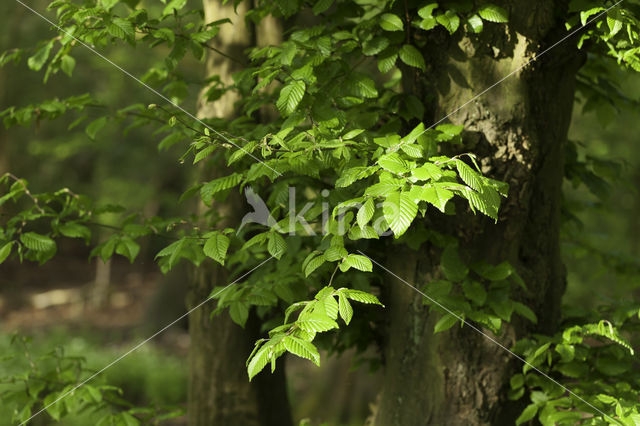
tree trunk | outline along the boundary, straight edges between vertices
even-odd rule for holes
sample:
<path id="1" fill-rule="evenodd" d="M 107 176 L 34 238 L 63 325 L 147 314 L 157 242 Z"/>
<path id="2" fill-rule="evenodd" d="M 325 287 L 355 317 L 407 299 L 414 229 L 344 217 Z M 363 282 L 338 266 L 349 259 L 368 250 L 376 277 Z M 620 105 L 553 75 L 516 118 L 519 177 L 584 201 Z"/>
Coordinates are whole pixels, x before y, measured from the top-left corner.
<path id="1" fill-rule="evenodd" d="M 260 334 L 260 323 L 252 312 L 244 329 L 232 322 L 227 312 L 211 317 L 216 302 L 210 302 L 192 312 L 189 316 L 189 327 L 191 340 L 190 357 L 190 379 L 188 409 L 190 424 L 195 426 L 226 425 L 287 426 L 292 424 L 283 366 L 279 366 L 274 375 L 262 374 L 249 383 L 245 362 Z M 212 52 L 207 60 L 207 76 L 218 75 L 225 85 L 233 84 L 231 74 L 242 67 L 244 50 L 255 43 L 255 29 L 245 24 L 244 16 L 248 8 L 247 2 L 240 3 L 234 12 L 233 1 L 223 6 L 220 0 L 204 0 L 206 22 L 227 18 L 233 20 L 233 25 L 223 25 L 215 41 L 215 48 L 235 59 Z M 187 300 L 188 307 L 193 307 L 208 297 L 213 287 L 229 285 L 228 272 L 222 267 L 209 266 L 199 268 L 195 272 Z M 202 97 L 198 113 L 200 117 L 233 117 L 235 109 L 234 105 L 238 98 L 234 92 L 230 92 L 214 102 L 208 102 Z M 237 225 L 244 209 L 239 194 L 230 194 L 226 201 L 214 206 L 218 214 L 228 222 L 218 224 L 222 227 Z M 221 158 L 211 172 L 203 172 L 209 179 L 229 174 Z M 271 24 L 269 31 L 274 30 Z"/>
<path id="2" fill-rule="evenodd" d="M 559 235 L 563 155 L 574 97 L 574 76 L 583 61 L 575 49 L 575 40 L 569 40 L 538 61 L 524 68 L 448 119 L 465 127 L 463 152 L 477 153 L 484 174 L 510 183 L 509 198 L 502 204 L 499 222 L 470 214 L 462 204 L 456 205 L 458 213 L 451 219 L 428 215 L 427 226 L 457 237 L 462 255 L 467 261 L 484 260 L 494 264 L 507 260 L 514 265 L 526 282 L 531 293 L 514 295 L 535 310 L 539 320 L 536 332 L 553 332 L 559 319 L 561 297 L 565 287 L 565 272 L 560 258 Z M 498 346 L 468 327 L 454 327 L 443 333 L 433 335 L 433 326 L 441 315 L 429 313 L 419 294 L 389 275 L 387 292 L 389 317 L 388 335 L 384 350 L 385 378 L 375 423 L 380 426 L 405 425 L 459 425 L 512 424 L 523 406 L 506 400 L 509 378 L 523 365 Z M 488 24 L 480 35 L 460 37 L 436 32 L 426 43 L 425 56 L 431 67 L 425 74 L 404 72 L 405 89 L 422 97 L 429 111 L 426 123 L 438 120 L 533 58 L 536 54 L 565 35 L 562 19 L 565 2 L 549 1 L 529 2 L 517 0 L 504 5 L 510 12 L 509 26 Z M 419 252 L 398 253 L 397 245 L 387 252 L 386 266 L 420 289 L 438 274 L 439 250 L 424 244 Z M 514 316 L 504 333 L 495 338 L 508 348 L 520 336 L 535 326 Z"/>

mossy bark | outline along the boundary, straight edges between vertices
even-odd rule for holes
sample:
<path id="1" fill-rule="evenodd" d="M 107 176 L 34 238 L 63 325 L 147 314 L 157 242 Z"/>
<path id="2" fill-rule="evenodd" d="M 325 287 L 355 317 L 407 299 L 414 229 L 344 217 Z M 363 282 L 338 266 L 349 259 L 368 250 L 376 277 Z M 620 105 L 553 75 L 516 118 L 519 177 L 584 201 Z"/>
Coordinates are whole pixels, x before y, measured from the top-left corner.
<path id="1" fill-rule="evenodd" d="M 516 317 L 496 339 L 509 348 L 518 337 L 533 331 L 548 333 L 554 330 L 559 320 L 561 299 L 565 286 L 565 274 L 559 251 L 559 235 L 563 155 L 574 97 L 574 77 L 583 60 L 575 48 L 576 39 L 563 43 L 539 60 L 527 64 L 539 52 L 565 35 L 562 19 L 567 3 L 554 1 L 512 1 L 501 3 L 510 13 L 509 25 L 486 24 L 482 34 L 452 37 L 437 30 L 430 36 L 424 51 L 429 67 L 426 73 L 404 70 L 404 88 L 424 99 L 428 113 L 424 123 L 434 123 L 509 74 L 514 74 L 448 118 L 451 123 L 465 125 L 464 145 L 459 151 L 477 153 L 484 174 L 510 183 L 509 198 L 502 204 L 499 222 L 471 214 L 461 203 L 454 218 L 427 214 L 427 226 L 457 237 L 465 260 L 484 260 L 495 264 L 506 260 L 516 267 L 530 290 L 515 297 L 531 307 L 540 319 L 535 326 Z M 440 315 L 428 311 L 419 294 L 389 275 L 387 282 L 389 320 L 384 350 L 385 379 L 375 423 L 380 426 L 407 425 L 512 425 L 522 406 L 506 399 L 510 376 L 522 365 L 505 351 L 472 329 L 456 327 L 434 336 L 433 327 Z M 439 249 L 424 244 L 420 250 L 398 254 L 397 246 L 391 247 L 385 265 L 419 289 L 439 274 Z"/>

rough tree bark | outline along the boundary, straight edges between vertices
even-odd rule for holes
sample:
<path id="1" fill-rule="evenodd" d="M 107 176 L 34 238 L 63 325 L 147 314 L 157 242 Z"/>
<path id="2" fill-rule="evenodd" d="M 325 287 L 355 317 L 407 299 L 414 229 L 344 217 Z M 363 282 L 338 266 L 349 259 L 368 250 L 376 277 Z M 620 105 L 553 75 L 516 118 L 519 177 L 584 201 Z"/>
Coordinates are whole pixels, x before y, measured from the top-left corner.
<path id="1" fill-rule="evenodd" d="M 287 426 L 292 424 L 283 366 L 279 366 L 274 375 L 262 375 L 249 382 L 246 371 L 245 362 L 259 336 L 259 322 L 252 314 L 244 330 L 233 323 L 226 312 L 211 318 L 211 313 L 215 305 L 212 301 L 189 314 L 189 327 L 191 340 L 190 357 L 190 379 L 188 409 L 190 424 L 196 426 L 225 425 Z M 271 38 L 277 33 L 277 22 L 266 22 L 262 28 L 251 28 L 245 23 L 244 15 L 248 9 L 247 1 L 240 3 L 234 12 L 233 1 L 225 5 L 219 0 L 204 0 L 206 22 L 229 18 L 234 25 L 223 25 L 214 46 L 219 52 L 210 52 L 207 62 L 207 75 L 218 75 L 225 85 L 233 84 L 231 74 L 243 66 L 233 59 L 243 60 L 242 52 L 248 47 L 256 43 L 256 34 L 267 32 L 261 39 L 275 43 Z M 187 300 L 187 306 L 193 307 L 208 297 L 213 287 L 228 285 L 227 271 L 220 267 L 200 267 L 195 273 Z M 238 98 L 235 93 L 230 92 L 213 103 L 202 99 L 198 112 L 200 117 L 228 118 L 234 115 L 234 105 Z M 243 209 L 240 196 L 231 194 L 225 202 L 214 205 L 217 214 L 228 222 L 220 223 L 221 227 L 237 225 L 234 221 L 242 217 Z M 213 170 L 204 172 L 209 179 L 229 174 L 222 158 L 217 161 Z"/>
<path id="2" fill-rule="evenodd" d="M 531 295 L 517 296 L 535 311 L 539 319 L 536 332 L 552 332 L 559 318 L 561 297 L 565 287 L 565 275 L 559 252 L 559 232 L 563 154 L 574 97 L 574 76 L 582 61 L 575 49 L 575 39 L 557 47 L 542 59 L 526 67 L 450 118 L 452 123 L 465 125 L 464 152 L 478 153 L 485 174 L 510 183 L 509 198 L 503 204 L 498 224 L 487 218 L 464 213 L 462 204 L 457 206 L 458 215 L 451 219 L 427 219 L 428 225 L 458 238 L 463 256 L 469 260 L 483 259 L 496 264 L 506 260 L 516 267 L 527 283 Z M 512 424 L 521 407 L 506 400 L 509 378 L 521 365 L 503 350 L 468 327 L 454 327 L 445 333 L 433 334 L 433 326 L 439 315 L 430 315 L 420 295 L 389 275 L 387 292 L 389 315 L 388 335 L 385 347 L 385 379 L 375 423 L 380 426 L 405 425 L 463 425 Z M 425 74 L 405 73 L 405 89 L 422 97 L 428 105 L 425 123 L 434 122 L 525 63 L 565 34 L 562 20 L 567 2 L 512 0 L 501 4 L 511 12 L 508 26 L 487 24 L 479 36 L 450 37 L 447 33 L 436 34 L 426 43 L 425 56 L 430 67 Z M 424 245 L 420 251 L 399 254 L 395 245 L 384 262 L 392 270 L 419 288 L 438 275 L 438 250 Z M 532 325 L 514 317 L 514 322 L 498 340 L 508 347 Z"/>

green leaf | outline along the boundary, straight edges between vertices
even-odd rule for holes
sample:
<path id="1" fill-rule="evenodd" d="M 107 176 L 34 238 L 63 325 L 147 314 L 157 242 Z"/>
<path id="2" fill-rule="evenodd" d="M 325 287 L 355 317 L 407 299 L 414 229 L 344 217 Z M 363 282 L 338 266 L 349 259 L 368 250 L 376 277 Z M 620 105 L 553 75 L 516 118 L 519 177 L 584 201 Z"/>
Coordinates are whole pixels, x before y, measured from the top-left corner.
<path id="1" fill-rule="evenodd" d="M 372 198 L 368 198 L 362 206 L 358 210 L 356 219 L 358 224 L 360 228 L 364 228 L 374 215 L 375 211 L 375 206 Z"/>
<path id="2" fill-rule="evenodd" d="M 421 18 L 426 19 L 427 19 L 433 16 L 433 10 L 437 8 L 438 7 L 438 3 L 431 3 L 424 6 L 418 10 L 418 14 Z"/>
<path id="3" fill-rule="evenodd" d="M 188 0 L 171 0 L 165 7 L 163 10 L 162 15 L 165 16 L 170 15 L 174 13 L 174 11 L 178 11 L 182 9 L 186 4 Z"/>
<path id="4" fill-rule="evenodd" d="M 443 175 L 441 168 L 436 165 L 432 163 L 426 163 L 416 169 L 412 169 L 411 172 L 412 176 L 420 180 L 429 180 L 436 181 L 442 177 Z"/>
<path id="5" fill-rule="evenodd" d="M 107 122 L 107 117 L 101 117 L 93 121 L 86 127 L 85 131 L 87 135 L 88 135 L 90 139 L 95 140 L 95 138 L 98 132 L 104 128 Z"/>
<path id="6" fill-rule="evenodd" d="M 248 375 L 250 380 L 262 370 L 266 366 L 270 359 L 271 351 L 271 346 L 265 344 L 255 353 L 248 364 L 247 369 Z"/>
<path id="7" fill-rule="evenodd" d="M 219 232 L 216 232 L 212 235 L 211 235 L 204 245 L 203 250 L 204 254 L 224 266 L 224 260 L 225 260 L 230 241 L 228 237 Z"/>
<path id="8" fill-rule="evenodd" d="M 441 256 L 441 260 L 440 265 L 443 272 L 447 279 L 451 281 L 457 282 L 461 281 L 468 275 L 469 269 L 466 264 L 462 261 L 455 246 L 448 245 L 444 250 Z"/>
<path id="9" fill-rule="evenodd" d="M 378 299 L 377 297 L 369 293 L 363 291 L 350 289 L 343 289 L 338 294 L 344 294 L 347 298 L 361 303 L 370 304 L 375 304 L 379 305 L 384 306 Z"/>
<path id="10" fill-rule="evenodd" d="M 283 340 L 286 350 L 293 354 L 306 359 L 310 360 L 319 367 L 320 365 L 320 356 L 316 347 L 311 343 L 300 339 L 293 336 L 285 336 Z"/>
<path id="11" fill-rule="evenodd" d="M 403 22 L 396 14 L 386 13 L 380 16 L 380 25 L 383 30 L 388 31 L 403 31 L 404 27 Z"/>
<path id="12" fill-rule="evenodd" d="M 516 425 L 520 425 L 527 422 L 535 417 L 536 414 L 538 410 L 538 405 L 536 404 L 531 404 L 527 406 L 516 420 Z"/>
<path id="13" fill-rule="evenodd" d="M 621 19 L 621 14 L 619 8 L 615 8 L 614 10 L 610 11 L 607 15 L 607 24 L 610 31 L 609 36 L 615 36 L 623 27 L 623 23 Z"/>
<path id="14" fill-rule="evenodd" d="M 121 237 L 116 246 L 115 252 L 125 257 L 132 263 L 138 255 L 140 250 L 140 246 L 135 241 L 128 237 Z"/>
<path id="15" fill-rule="evenodd" d="M 483 22 L 481 18 L 476 14 L 475 14 L 470 17 L 469 17 L 467 21 L 470 27 L 474 33 L 478 33 L 482 32 L 483 28 Z"/>
<path id="16" fill-rule="evenodd" d="M 33 56 L 29 57 L 27 63 L 29 68 L 34 71 L 40 71 L 44 65 L 49 57 L 52 48 L 54 43 L 53 41 L 49 41 L 49 42 L 37 50 Z"/>
<path id="17" fill-rule="evenodd" d="M 242 327 L 244 327 L 248 318 L 249 313 L 249 309 L 246 303 L 239 301 L 235 301 L 230 304 L 229 309 L 229 313 L 231 318 L 234 322 Z"/>
<path id="18" fill-rule="evenodd" d="M 353 316 L 353 309 L 347 298 L 343 293 L 339 293 L 339 312 L 341 317 L 348 326 Z"/>
<path id="19" fill-rule="evenodd" d="M 55 241 L 47 236 L 35 233 L 36 232 L 28 232 L 20 235 L 20 240 L 28 249 L 41 252 L 56 250 L 56 245 Z"/>
<path id="20" fill-rule="evenodd" d="M 60 67 L 64 73 L 71 77 L 76 64 L 76 62 L 74 58 L 68 55 L 65 55 L 61 58 Z"/>
<path id="21" fill-rule="evenodd" d="M 398 56 L 399 55 L 392 50 L 387 50 L 391 52 L 386 55 L 380 57 L 378 61 L 378 68 L 381 73 L 386 73 L 390 71 L 395 65 Z"/>
<path id="22" fill-rule="evenodd" d="M 15 242 L 11 241 L 3 245 L 0 249 L 0 264 L 1 264 L 8 258 L 11 253 L 12 247 L 14 243 Z"/>
<path id="23" fill-rule="evenodd" d="M 332 329 L 339 328 L 338 324 L 333 320 L 329 317 L 325 315 L 314 314 L 310 316 L 303 319 L 298 319 L 297 323 L 298 327 L 305 331 L 310 332 L 320 332 L 327 331 Z"/>
<path id="24" fill-rule="evenodd" d="M 476 281 L 469 281 L 467 280 L 463 282 L 462 287 L 466 298 L 474 302 L 476 305 L 481 306 L 485 303 L 487 297 L 487 293 L 483 285 Z"/>
<path id="25" fill-rule="evenodd" d="M 404 234 L 410 226 L 416 216 L 418 210 L 418 206 L 408 194 L 404 192 L 394 192 L 386 198 L 383 204 L 383 213 L 385 218 L 396 238 Z"/>
<path id="26" fill-rule="evenodd" d="M 43 403 L 46 408 L 47 413 L 56 421 L 60 420 L 64 407 L 63 403 L 61 399 L 59 401 L 59 395 L 56 391 L 47 395 L 44 399 Z"/>
<path id="27" fill-rule="evenodd" d="M 437 183 L 422 187 L 420 193 L 418 194 L 421 200 L 423 200 L 431 204 L 437 208 L 442 212 L 444 212 L 446 207 L 447 202 L 455 195 L 450 191 L 444 188 L 446 184 Z"/>
<path id="28" fill-rule="evenodd" d="M 320 255 L 313 258 L 307 263 L 304 269 L 305 278 L 306 277 L 307 277 L 323 264 L 324 264 L 326 260 L 324 256 Z"/>
<path id="29" fill-rule="evenodd" d="M 386 154 L 379 158 L 377 162 L 381 167 L 394 173 L 400 174 L 405 173 L 409 171 L 409 167 L 407 163 L 400 157 L 400 155 L 394 152 L 392 153 Z"/>
<path id="30" fill-rule="evenodd" d="M 306 86 L 305 82 L 301 80 L 293 80 L 281 89 L 279 97 L 276 103 L 277 108 L 282 112 L 288 115 L 293 113 L 304 97 Z"/>
<path id="31" fill-rule="evenodd" d="M 383 36 L 378 36 L 364 42 L 362 50 L 363 54 L 367 56 L 372 56 L 377 54 L 381 52 L 388 47 L 390 43 L 388 38 Z"/>
<path id="32" fill-rule="evenodd" d="M 215 195 L 220 192 L 234 187 L 238 185 L 242 180 L 242 175 L 238 173 L 233 173 L 233 174 L 216 179 L 209 182 L 203 185 L 200 190 L 200 195 L 202 199 L 205 204 L 210 205 Z"/>
<path id="33" fill-rule="evenodd" d="M 399 52 L 399 56 L 402 61 L 406 64 L 413 67 L 418 68 L 423 71 L 426 69 L 426 65 L 423 56 L 414 46 L 407 44 L 402 46 Z"/>
<path id="34" fill-rule="evenodd" d="M 450 328 L 460 320 L 450 313 L 446 313 L 440 318 L 434 326 L 434 333 L 437 333 L 448 330 Z"/>
<path id="35" fill-rule="evenodd" d="M 91 232 L 89 228 L 83 225 L 73 222 L 66 222 L 59 226 L 57 229 L 63 236 L 71 238 L 82 238 L 86 240 L 89 240 L 91 236 Z"/>
<path id="36" fill-rule="evenodd" d="M 267 249 L 270 255 L 271 255 L 277 259 L 280 259 L 285 252 L 287 248 L 287 244 L 283 237 L 279 234 L 275 232 L 271 232 L 269 235 Z"/>
<path id="37" fill-rule="evenodd" d="M 448 30 L 450 34 L 453 34 L 458 28 L 460 24 L 460 19 L 456 13 L 451 10 L 447 10 L 444 14 L 441 14 L 436 17 L 436 21 Z"/>
<path id="38" fill-rule="evenodd" d="M 312 10 L 315 15 L 318 15 L 324 12 L 330 8 L 334 1 L 335 0 L 318 0 L 313 7 Z"/>
<path id="39" fill-rule="evenodd" d="M 460 160 L 456 160 L 455 162 L 458 173 L 461 178 L 468 186 L 477 191 L 482 191 L 483 187 L 479 174 L 464 162 Z"/>
<path id="40" fill-rule="evenodd" d="M 489 4 L 481 7 L 478 11 L 478 13 L 482 19 L 492 22 L 497 23 L 504 23 L 508 22 L 508 14 L 506 10 L 496 5 Z"/>
<path id="41" fill-rule="evenodd" d="M 344 259 L 343 263 L 358 270 L 368 272 L 372 272 L 372 262 L 367 257 L 360 255 L 350 254 Z"/>
<path id="42" fill-rule="evenodd" d="M 134 28 L 132 23 L 127 20 L 120 18 L 114 18 L 111 23 L 107 26 L 107 30 L 109 34 L 117 38 L 124 39 L 132 39 L 134 36 Z"/>

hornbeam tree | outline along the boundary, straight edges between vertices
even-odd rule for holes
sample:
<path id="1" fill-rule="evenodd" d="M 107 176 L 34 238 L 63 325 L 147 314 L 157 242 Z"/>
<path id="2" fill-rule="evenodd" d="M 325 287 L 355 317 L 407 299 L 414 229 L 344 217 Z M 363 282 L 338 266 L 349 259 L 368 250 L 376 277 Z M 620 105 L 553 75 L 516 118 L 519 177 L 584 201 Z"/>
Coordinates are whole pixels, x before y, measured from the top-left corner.
<path id="1" fill-rule="evenodd" d="M 73 58 L 78 49 L 90 48 L 107 55 L 109 45 L 143 45 L 161 51 L 165 61 L 151 64 L 141 81 L 159 97 L 153 105 L 133 104 L 87 123 L 86 134 L 95 138 L 105 126 L 145 126 L 158 137 L 159 150 L 171 149 L 201 173 L 180 199 L 202 204 L 196 213 L 177 218 L 145 217 L 134 212 L 123 213 L 120 227 L 91 251 L 94 256 L 137 258 L 140 239 L 157 234 L 174 239 L 155 255 L 160 269 L 168 272 L 180 262 L 190 262 L 196 269 L 190 298 L 192 334 L 190 424 L 290 424 L 283 369 L 278 359 L 290 354 L 320 365 L 319 348 L 335 352 L 375 347 L 379 357 L 371 363 L 385 371 L 373 420 L 375 425 L 506 424 L 639 424 L 640 375 L 632 344 L 640 313 L 638 303 L 611 304 L 581 317 L 564 318 L 560 307 L 567 277 L 560 254 L 560 231 L 565 219 L 562 188 L 565 179 L 592 189 L 602 170 L 575 154 L 577 146 L 566 138 L 576 98 L 592 105 L 610 103 L 624 107 L 630 101 L 617 89 L 615 71 L 640 71 L 639 1 L 467 0 L 361 0 L 205 1 L 200 6 L 186 0 L 55 0 L 47 7 L 55 35 L 30 49 L 8 49 L 0 58 L 0 65 L 23 61 L 46 79 L 60 71 L 71 76 L 83 66 Z M 67 188 L 41 194 L 19 175 L 3 175 L 0 204 L 12 205 L 0 228 L 0 263 L 11 256 L 41 263 L 55 256 L 58 238 L 83 238 L 91 245 L 92 228 L 107 211 Z M 82 124 L 85 109 L 103 101 L 70 92 L 66 98 L 8 107 L 1 114 L 6 127 L 56 119 Z M 24 397 L 29 410 L 18 410 L 19 421 L 42 409 L 56 419 L 92 401 L 63 406 L 55 399 L 65 391 L 52 385 Z M 184 70 L 196 58 L 203 65 L 197 119 Z M 143 419 L 129 412 L 127 422 Z"/>

